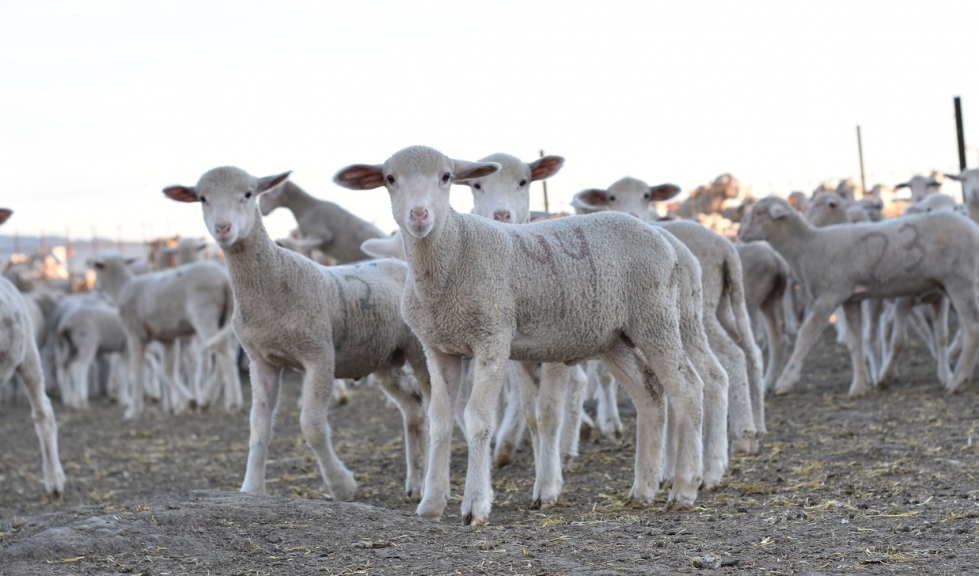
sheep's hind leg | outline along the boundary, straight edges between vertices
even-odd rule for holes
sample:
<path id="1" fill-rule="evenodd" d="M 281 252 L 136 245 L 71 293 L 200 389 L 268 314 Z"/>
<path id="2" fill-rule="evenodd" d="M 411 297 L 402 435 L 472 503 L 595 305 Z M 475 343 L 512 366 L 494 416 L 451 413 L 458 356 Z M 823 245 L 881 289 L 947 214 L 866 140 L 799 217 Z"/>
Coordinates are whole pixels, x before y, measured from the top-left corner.
<path id="1" fill-rule="evenodd" d="M 795 348 L 777 382 L 775 388 L 775 394 L 787 394 L 801 378 L 801 372 L 805 358 L 818 341 L 818 339 L 829 323 L 829 317 L 836 306 L 836 301 L 821 298 L 815 302 L 811 311 L 799 330 Z"/>
<path id="2" fill-rule="evenodd" d="M 565 393 L 569 383 L 570 368 L 563 364 L 554 364 L 548 363 L 542 365 L 540 390 L 537 399 L 535 414 L 539 453 L 537 459 L 536 475 L 533 495 L 535 504 L 543 508 L 550 507 L 556 503 L 563 486 L 561 442 L 567 408 Z M 570 421 L 570 426 L 574 426 L 574 434 L 578 435 L 577 420 Z M 580 405 L 572 408 L 580 414 Z"/>
<path id="3" fill-rule="evenodd" d="M 957 283 L 951 282 L 944 287 L 958 315 L 962 334 L 962 348 L 954 371 L 946 387 L 948 393 L 955 393 L 965 384 L 970 381 L 979 353 L 979 303 L 976 298 L 975 278 L 971 278 Z"/>
<path id="4" fill-rule="evenodd" d="M 408 497 L 420 496 L 421 492 L 427 456 L 427 433 L 425 411 L 422 395 L 409 388 L 409 380 L 401 369 L 394 367 L 388 367 L 375 372 L 382 389 L 397 405 L 402 414 L 405 436 L 406 462 L 407 466 L 405 488 Z"/>
<path id="5" fill-rule="evenodd" d="M 50 494 L 60 495 L 64 490 L 65 476 L 59 456 L 57 433 L 57 424 L 51 403 L 45 392 L 42 367 L 36 346 L 31 341 L 26 356 L 17 370 L 25 385 L 31 408 L 31 413 L 37 435 L 39 439 L 42 456 L 42 467 L 45 489 Z"/>
<path id="6" fill-rule="evenodd" d="M 846 342 L 851 355 L 853 377 L 849 391 L 849 397 L 855 397 L 865 395 L 871 388 L 867 364 L 864 353 L 862 334 L 862 317 L 861 304 L 857 302 L 843 303 L 843 310 L 846 320 Z"/>

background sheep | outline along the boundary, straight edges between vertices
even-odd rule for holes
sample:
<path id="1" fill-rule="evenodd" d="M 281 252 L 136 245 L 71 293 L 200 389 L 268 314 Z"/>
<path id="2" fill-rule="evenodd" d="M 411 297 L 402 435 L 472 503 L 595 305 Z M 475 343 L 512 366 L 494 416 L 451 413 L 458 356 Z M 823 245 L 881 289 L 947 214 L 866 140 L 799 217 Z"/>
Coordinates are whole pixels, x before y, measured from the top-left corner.
<path id="1" fill-rule="evenodd" d="M 168 186 L 163 192 L 174 201 L 201 202 L 205 225 L 225 254 L 235 295 L 234 330 L 250 358 L 252 400 L 249 454 L 242 492 L 259 493 L 265 492 L 265 464 L 283 369 L 289 367 L 304 371 L 300 420 L 303 434 L 318 460 L 326 486 L 337 500 L 352 500 L 357 485 L 353 477 L 333 451 L 328 413 L 334 378 L 361 378 L 374 373 L 385 392 L 395 400 L 404 417 L 407 468 L 406 489 L 409 496 L 421 493 L 425 462 L 425 426 L 424 403 L 429 393 L 428 376 L 420 344 L 401 318 L 400 303 L 408 266 L 393 260 L 373 261 L 349 266 L 323 267 L 302 256 L 277 246 L 267 235 L 256 200 L 257 196 L 284 182 L 289 173 L 258 179 L 234 167 L 221 167 L 205 173 L 195 186 Z M 408 361 L 418 382 L 416 389 L 400 367 Z"/>

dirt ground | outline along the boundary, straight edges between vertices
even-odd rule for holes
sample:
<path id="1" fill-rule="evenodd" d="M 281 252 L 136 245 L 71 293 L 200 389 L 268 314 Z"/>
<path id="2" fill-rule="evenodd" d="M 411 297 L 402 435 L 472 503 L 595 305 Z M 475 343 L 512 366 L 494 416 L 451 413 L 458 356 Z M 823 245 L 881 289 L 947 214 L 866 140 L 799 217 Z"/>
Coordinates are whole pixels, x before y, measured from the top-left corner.
<path id="1" fill-rule="evenodd" d="M 496 500 L 489 527 L 462 527 L 457 496 L 439 524 L 414 516 L 415 501 L 403 496 L 404 457 L 400 414 L 370 387 L 352 389 L 350 402 L 332 411 L 337 452 L 359 480 L 358 499 L 353 503 L 335 503 L 325 498 L 314 458 L 300 436 L 296 400 L 299 379 L 291 377 L 285 386 L 268 463 L 269 497 L 246 496 L 237 492 L 246 465 L 248 432 L 247 411 L 163 416 L 154 404 L 138 422 L 121 422 L 122 407 L 101 399 L 85 414 L 57 406 L 62 459 L 69 482 L 64 497 L 55 503 L 43 495 L 38 444 L 26 406 L 0 405 L 0 574 L 470 574 L 649 574 L 704 571 L 765 574 L 894 573 L 967 574 L 979 567 L 979 378 L 962 394 L 946 397 L 933 375 L 933 361 L 919 345 L 903 358 L 900 384 L 859 399 L 848 399 L 849 357 L 828 331 L 807 363 L 806 375 L 793 395 L 768 399 L 768 434 L 758 457 L 733 457 L 723 485 L 716 492 L 702 492 L 695 510 L 664 510 L 665 494 L 649 509 L 631 509 L 625 501 L 632 481 L 635 422 L 628 399 L 621 400 L 627 435 L 620 443 L 588 441 L 567 480 L 559 506 L 544 511 L 531 509 L 532 468 L 530 448 L 524 445 L 516 462 L 494 474 Z M 453 493 L 461 495 L 466 449 L 457 436 L 452 465 Z"/>

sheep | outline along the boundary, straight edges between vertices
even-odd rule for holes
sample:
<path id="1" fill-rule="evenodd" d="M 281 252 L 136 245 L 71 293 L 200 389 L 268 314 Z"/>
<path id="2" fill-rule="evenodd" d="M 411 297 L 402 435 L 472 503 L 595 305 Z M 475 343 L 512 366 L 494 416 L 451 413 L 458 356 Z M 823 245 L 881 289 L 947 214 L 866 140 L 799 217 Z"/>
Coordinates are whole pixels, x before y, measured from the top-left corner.
<path id="1" fill-rule="evenodd" d="M 164 348 L 163 380 L 174 412 L 181 412 L 193 396 L 177 378 L 174 340 L 181 337 L 196 335 L 202 339 L 204 351 L 213 350 L 217 355 L 217 369 L 199 397 L 194 398 L 199 405 L 206 406 L 218 392 L 218 379 L 225 379 L 225 409 L 232 410 L 242 405 L 241 386 L 234 364 L 234 352 L 229 337 L 229 322 L 233 307 L 232 291 L 228 274 L 220 265 L 207 261 L 197 262 L 167 270 L 136 276 L 127 268 L 134 260 L 111 256 L 93 262 L 100 284 L 116 303 L 127 338 L 132 388 L 132 400 L 123 417 L 129 420 L 142 412 L 144 403 L 144 361 L 146 345 L 151 341 L 160 341 Z M 199 362 L 196 380 L 201 382 L 203 362 Z"/>
<path id="2" fill-rule="evenodd" d="M 757 335 L 761 332 L 754 327 L 761 325 L 763 320 L 768 344 L 768 364 L 765 369 L 764 378 L 764 392 L 773 390 L 776 379 L 784 367 L 787 357 L 786 353 L 791 345 L 791 340 L 786 333 L 785 307 L 784 302 L 792 281 L 791 270 L 783 258 L 766 242 L 753 242 L 751 243 L 737 243 L 735 247 L 742 262 L 743 282 L 745 289 L 745 305 L 753 323 L 753 333 Z"/>
<path id="3" fill-rule="evenodd" d="M 513 226 L 452 210 L 448 192 L 453 181 L 484 177 L 501 169 L 499 164 L 452 160 L 431 147 L 412 146 L 396 153 L 382 165 L 352 165 L 338 171 L 333 182 L 358 191 L 385 186 L 390 194 L 394 219 L 400 228 L 410 272 L 404 288 L 402 315 L 423 344 L 431 373 L 430 446 L 424 496 L 416 511 L 422 516 L 439 518 L 448 503 L 452 402 L 449 391 L 458 385 L 462 356 L 473 356 L 475 376 L 465 415 L 470 457 L 460 513 L 465 524 L 486 524 L 494 497 L 490 479 L 489 438 L 506 360 L 571 364 L 598 354 L 629 389 L 637 408 L 636 474 L 631 496 L 636 505 L 649 505 L 661 482 L 666 398 L 674 413 L 679 437 L 675 479 L 668 501 L 675 506 L 691 506 L 702 479 L 704 382 L 695 368 L 710 353 L 702 327 L 699 265 L 687 249 L 672 237 L 623 214 L 600 214 Z M 541 461 L 560 478 L 559 439 L 544 435 L 550 445 L 540 447 Z M 549 494 L 537 494 L 538 499 L 555 498 L 561 486 L 554 483 Z"/>
<path id="4" fill-rule="evenodd" d="M 264 193 L 261 197 L 259 203 L 262 215 L 266 216 L 279 207 L 286 207 L 293 213 L 303 237 L 314 237 L 320 239 L 319 249 L 325 254 L 335 259 L 336 263 L 343 264 L 351 263 L 369 258 L 360 248 L 361 242 L 373 238 L 384 238 L 385 234 L 372 224 L 358 217 L 332 202 L 317 199 L 287 179 L 275 188 Z"/>
<path id="5" fill-rule="evenodd" d="M 531 220 L 529 193 L 531 183 L 549 178 L 558 172 L 563 165 L 564 159 L 559 156 L 545 156 L 528 163 L 508 154 L 497 153 L 484 158 L 479 161 L 500 163 L 501 169 L 493 174 L 470 180 L 456 180 L 453 184 L 469 186 L 473 199 L 473 214 L 500 222 L 523 224 Z M 548 425 L 550 405 L 544 405 L 556 398 L 541 399 L 529 389 L 536 389 L 538 366 L 534 363 L 523 363 L 519 374 L 525 390 L 523 410 L 535 447 L 539 445 L 537 433 Z M 578 453 L 578 431 L 584 397 L 583 390 L 574 387 L 571 394 L 576 400 L 565 414 L 561 429 L 562 462 L 565 469 Z M 507 414 L 498 430 L 494 453 L 494 461 L 498 467 L 510 461 L 522 433 L 522 425 L 518 424 L 519 419 Z M 567 383 L 571 378 L 572 368 L 552 365 L 540 373 L 550 378 L 562 379 Z M 580 367 L 575 367 L 574 383 L 585 383 L 587 379 Z M 557 383 L 543 387 L 548 390 L 552 387 L 563 394 L 563 388 Z M 507 410 L 519 410 L 521 406 L 507 403 Z"/>
<path id="6" fill-rule="evenodd" d="M 835 192 L 823 192 L 816 196 L 809 204 L 804 213 L 805 219 L 811 224 L 816 227 L 822 227 L 832 225 L 848 223 L 847 211 L 844 200 L 840 195 Z"/>
<path id="7" fill-rule="evenodd" d="M 353 476 L 333 451 L 328 413 L 334 378 L 358 379 L 374 373 L 386 393 L 395 400 L 404 417 L 407 470 L 405 487 L 410 497 L 421 493 L 425 467 L 425 406 L 429 396 L 428 374 L 421 345 L 401 317 L 401 297 L 409 267 L 393 259 L 326 268 L 300 255 L 277 246 L 267 234 L 259 209 L 259 196 L 287 180 L 289 172 L 259 179 L 235 167 L 218 167 L 203 174 L 195 186 L 169 186 L 162 192 L 173 201 L 200 202 L 207 230 L 224 251 L 235 299 L 233 329 L 250 359 L 252 400 L 249 456 L 241 492 L 265 493 L 265 465 L 283 369 L 289 367 L 303 371 L 300 423 L 304 436 L 316 455 L 327 488 L 336 500 L 352 500 L 357 486 Z M 418 390 L 411 386 L 401 367 L 406 363 L 414 370 Z"/>
<path id="8" fill-rule="evenodd" d="M 846 211 L 848 222 L 877 222 L 883 220 L 883 212 L 884 206 L 883 202 L 879 197 L 867 195 L 860 199 L 849 204 Z"/>
<path id="9" fill-rule="evenodd" d="M 41 447 L 43 479 L 46 492 L 55 496 L 63 493 L 66 479 L 59 457 L 56 419 L 51 403 L 45 391 L 43 371 L 35 338 L 34 321 L 28 309 L 26 299 L 12 282 L 0 276 L 0 382 L 7 382 L 16 372 L 24 382 L 36 431 Z M 0 225 L 14 213 L 8 209 L 0 209 Z"/>
<path id="10" fill-rule="evenodd" d="M 916 175 L 907 181 L 896 185 L 893 189 L 909 188 L 912 195 L 911 199 L 912 203 L 916 203 L 923 199 L 928 195 L 940 191 L 941 183 L 937 181 L 934 177 L 928 177 Z"/>
<path id="11" fill-rule="evenodd" d="M 59 380 L 65 380 L 67 384 L 62 386 L 63 394 L 62 400 L 70 407 L 86 409 L 88 406 L 89 392 L 89 374 L 90 368 L 97 354 L 124 354 L 127 346 L 126 335 L 121 322 L 117 308 L 103 303 L 77 306 L 63 316 L 57 325 L 55 349 Z M 66 399 L 64 395 L 65 390 L 70 391 Z"/>
<path id="12" fill-rule="evenodd" d="M 963 195 L 963 200 L 968 209 L 969 217 L 979 223 L 979 169 L 973 168 L 974 169 L 963 170 L 958 174 L 954 174 L 944 173 L 946 177 L 961 183 Z"/>
<path id="13" fill-rule="evenodd" d="M 766 431 L 764 423 L 764 382 L 761 357 L 750 328 L 750 319 L 744 302 L 744 283 L 740 259 L 731 242 L 719 234 L 693 222 L 683 221 L 668 221 L 655 224 L 675 236 L 693 252 L 701 266 L 704 298 L 704 323 L 711 349 L 727 373 L 729 384 L 730 429 L 734 440 L 732 444 L 735 453 L 754 453 L 758 450 L 757 437 Z M 646 221 L 650 219 L 652 203 L 668 199 L 680 192 L 680 188 L 670 183 L 652 186 L 636 178 L 626 177 L 615 182 L 607 189 L 590 189 L 577 193 L 572 200 L 572 206 L 581 213 L 608 210 L 624 212 Z"/>
<path id="14" fill-rule="evenodd" d="M 842 304 L 848 324 L 847 341 L 853 364 L 853 378 L 849 392 L 852 397 L 869 391 L 867 368 L 860 339 L 860 300 L 867 298 L 884 298 L 921 295 L 940 287 L 950 297 L 964 327 L 963 353 L 946 387 L 950 393 L 958 390 L 969 380 L 979 352 L 979 307 L 976 293 L 979 276 L 979 256 L 973 248 L 979 243 L 979 226 L 954 214 L 938 213 L 876 223 L 815 228 L 798 215 L 784 199 L 769 196 L 755 204 L 742 222 L 738 237 L 743 241 L 765 240 L 784 257 L 815 299 L 812 310 L 800 330 L 795 349 L 774 388 L 777 394 L 788 393 L 800 378 L 804 359 L 827 324 L 830 313 Z M 947 343 L 947 333 L 939 339 Z"/>

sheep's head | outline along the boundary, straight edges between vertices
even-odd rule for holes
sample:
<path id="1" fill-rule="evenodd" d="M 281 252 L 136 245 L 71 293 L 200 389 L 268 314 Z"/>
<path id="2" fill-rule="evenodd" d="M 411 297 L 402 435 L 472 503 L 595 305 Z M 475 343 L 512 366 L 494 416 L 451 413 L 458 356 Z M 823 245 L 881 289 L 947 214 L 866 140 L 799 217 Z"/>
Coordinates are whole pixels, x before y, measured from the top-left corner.
<path id="1" fill-rule="evenodd" d="M 867 195 L 860 199 L 857 204 L 867 215 L 871 221 L 876 222 L 881 221 L 883 217 L 884 204 L 880 197 Z"/>
<path id="2" fill-rule="evenodd" d="M 200 202 L 208 231 L 222 249 L 230 247 L 249 234 L 260 215 L 256 202 L 259 195 L 286 180 L 291 172 L 261 178 L 257 178 L 240 169 L 232 167 L 221 167 L 210 170 L 201 177 L 195 187 L 171 186 L 164 189 L 164 194 L 174 200 L 185 202 Z"/>
<path id="3" fill-rule="evenodd" d="M 339 171 L 333 179 L 336 184 L 350 189 L 363 190 L 385 186 L 389 192 L 394 219 L 401 229 L 417 238 L 423 238 L 443 222 L 450 209 L 449 193 L 452 182 L 462 180 L 473 180 L 493 174 L 500 169 L 500 164 L 493 162 L 471 162 L 451 159 L 434 149 L 421 146 L 413 146 L 397 152 L 382 165 L 351 165 Z"/>
<path id="4" fill-rule="evenodd" d="M 971 203 L 979 202 L 979 169 L 975 169 L 964 170 L 957 175 L 947 174 L 945 176 L 961 183 L 963 191 L 964 202 Z"/>
<path id="5" fill-rule="evenodd" d="M 9 209 L 0 209 L 0 225 L 2 225 L 13 213 L 13 211 Z"/>
<path id="6" fill-rule="evenodd" d="M 740 225 L 738 233 L 738 239 L 745 242 L 763 240 L 767 240 L 774 235 L 775 230 L 779 223 L 793 216 L 798 217 L 797 213 L 787 201 L 775 196 L 768 196 L 754 203 L 742 219 Z"/>
<path id="7" fill-rule="evenodd" d="M 473 214 L 507 223 L 525 223 L 530 220 L 529 193 L 531 182 L 545 179 L 553 175 L 562 167 L 564 160 L 561 156 L 546 156 L 528 164 L 511 155 L 497 153 L 482 159 L 479 162 L 494 162 L 500 164 L 500 170 L 485 177 L 462 180 L 456 180 L 456 184 L 466 185 L 470 187 L 474 202 Z"/>
<path id="8" fill-rule="evenodd" d="M 842 224 L 848 221 L 844 199 L 838 194 L 834 192 L 823 192 L 814 198 L 810 203 L 804 214 L 805 219 L 814 226 L 819 227 L 838 224 Z"/>
<path id="9" fill-rule="evenodd" d="M 895 185 L 895 190 L 902 188 L 909 188 L 912 194 L 912 202 L 918 202 L 929 194 L 933 193 L 940 192 L 941 183 L 932 178 L 919 175 L 916 175 L 906 182 Z"/>
<path id="10" fill-rule="evenodd" d="M 596 189 L 590 189 L 577 193 L 573 198 L 571 203 L 578 214 L 584 214 L 607 210 L 627 213 L 644 221 L 653 220 L 650 209 L 652 202 L 664 201 L 675 196 L 681 191 L 679 187 L 673 184 L 662 184 L 655 186 L 650 186 L 641 180 L 629 177 L 624 177 L 611 185 L 608 190 Z"/>

